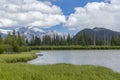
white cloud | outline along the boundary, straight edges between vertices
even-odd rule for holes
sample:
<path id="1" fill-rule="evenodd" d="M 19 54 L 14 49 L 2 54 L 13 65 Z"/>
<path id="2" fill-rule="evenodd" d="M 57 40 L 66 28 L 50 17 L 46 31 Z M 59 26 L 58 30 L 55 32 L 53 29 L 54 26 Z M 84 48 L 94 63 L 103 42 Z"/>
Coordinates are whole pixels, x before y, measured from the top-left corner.
<path id="1" fill-rule="evenodd" d="M 63 14 L 61 9 L 59 9 L 61 8 L 55 5 L 53 5 L 49 2 L 44 1 L 46 2 L 44 2 L 35 0 L 0 0 L 0 27 L 9 27 L 26 26 L 37 26 L 41 28 L 41 27 L 44 28 L 48 28 L 53 26 L 58 25 L 65 22 L 66 20 L 64 15 Z"/>
<path id="2" fill-rule="evenodd" d="M 102 27 L 111 29 L 115 30 L 120 31 L 120 0 L 106 0 L 104 1 L 109 1 L 112 3 L 108 4 L 110 3 L 100 2 L 95 2 L 89 3 L 84 7 L 79 7 L 75 8 L 75 12 L 69 16 L 68 21 L 67 19 L 66 26 L 69 28 L 74 28 L 78 30 L 78 29 L 80 30 L 86 28 Z"/>

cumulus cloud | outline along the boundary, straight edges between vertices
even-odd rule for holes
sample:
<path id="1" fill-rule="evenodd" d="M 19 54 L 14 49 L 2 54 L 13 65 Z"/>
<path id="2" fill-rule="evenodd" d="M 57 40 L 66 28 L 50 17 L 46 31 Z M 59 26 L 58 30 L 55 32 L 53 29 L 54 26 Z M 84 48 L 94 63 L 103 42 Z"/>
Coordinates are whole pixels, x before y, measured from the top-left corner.
<path id="1" fill-rule="evenodd" d="M 87 28 L 102 27 L 115 30 L 120 31 L 120 0 L 110 0 L 105 0 L 105 2 L 95 2 L 89 3 L 85 6 L 83 7 L 79 7 L 75 8 L 75 12 L 70 15 L 66 23 L 66 25 L 67 27 L 72 29 L 73 28 L 81 30 L 82 29 Z M 108 2 L 109 1 L 110 3 L 106 3 L 106 1 Z"/>
<path id="2" fill-rule="evenodd" d="M 52 5 L 52 3 L 44 1 L 43 3 L 43 1 L 31 0 L 0 0 L 0 27 L 10 27 L 27 26 L 36 26 L 42 28 L 48 28 L 53 26 L 58 25 L 65 22 L 66 20 L 65 16 L 63 14 L 62 10 L 60 9 L 61 8 L 55 5 Z"/>

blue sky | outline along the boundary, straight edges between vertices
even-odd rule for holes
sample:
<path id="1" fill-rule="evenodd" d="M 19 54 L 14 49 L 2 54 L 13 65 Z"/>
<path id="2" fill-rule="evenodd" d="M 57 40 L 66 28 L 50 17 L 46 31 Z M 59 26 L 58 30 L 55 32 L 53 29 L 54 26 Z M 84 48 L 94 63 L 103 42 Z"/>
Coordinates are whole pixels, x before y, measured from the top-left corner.
<path id="1" fill-rule="evenodd" d="M 83 7 L 89 2 L 102 2 L 104 0 L 55 0 L 57 1 L 52 1 L 52 3 L 60 7 L 62 10 L 65 16 L 66 15 L 67 16 L 74 12 L 74 8 L 79 7 Z"/>
<path id="2" fill-rule="evenodd" d="M 83 29 L 88 28 L 101 27 L 117 31 L 120 31 L 120 8 L 120 0 L 4 0 L 0 0 L 0 28 L 7 28 L 14 29 L 14 28 L 23 26 L 24 27 L 29 27 L 31 26 L 40 28 L 46 30 L 56 30 L 62 32 L 68 32 L 74 34 Z M 5 6 L 2 6 L 3 5 Z"/>
<path id="3" fill-rule="evenodd" d="M 52 4 L 59 6 L 62 10 L 64 15 L 67 17 L 68 16 L 72 13 L 74 13 L 74 8 L 79 7 L 84 7 L 87 3 L 92 2 L 101 2 L 104 0 L 55 0 L 57 1 L 53 0 L 52 0 Z M 54 30 L 56 30 L 62 32 L 68 32 L 74 34 L 75 34 L 80 30 L 74 30 L 72 31 L 67 29 L 69 28 L 67 28 L 63 25 L 59 25 L 55 26 L 49 29 Z M 48 29 L 47 28 L 47 30 L 48 30 Z"/>

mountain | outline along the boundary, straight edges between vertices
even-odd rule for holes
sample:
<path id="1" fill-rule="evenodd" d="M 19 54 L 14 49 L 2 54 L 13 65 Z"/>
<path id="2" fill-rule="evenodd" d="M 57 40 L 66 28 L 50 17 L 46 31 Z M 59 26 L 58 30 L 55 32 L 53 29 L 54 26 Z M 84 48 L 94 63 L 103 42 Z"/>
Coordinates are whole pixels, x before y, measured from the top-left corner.
<path id="1" fill-rule="evenodd" d="M 8 30 L 0 29 L 0 33 L 1 37 L 5 37 L 9 32 L 12 32 L 12 30 Z"/>
<path id="2" fill-rule="evenodd" d="M 45 31 L 39 28 L 33 27 L 21 27 L 16 29 L 15 30 L 15 31 L 20 33 L 20 34 L 25 36 L 28 41 L 32 39 L 33 36 L 37 36 L 37 37 L 41 38 L 46 35 L 51 37 L 51 38 L 56 35 L 63 37 L 63 36 L 67 37 L 68 34 L 66 33 L 62 33 L 55 30 L 53 30 Z"/>
<path id="3" fill-rule="evenodd" d="M 18 32 L 22 35 L 26 37 L 25 38 L 29 41 L 34 37 L 32 36 L 36 36 L 40 38 L 41 38 L 46 35 L 51 37 L 52 38 L 57 35 L 61 37 L 63 37 L 67 38 L 68 34 L 69 33 L 62 33 L 55 30 L 51 30 L 45 31 L 42 29 L 35 27 L 20 27 L 15 29 L 16 33 Z M 3 38 L 4 37 L 9 33 L 12 33 L 14 31 L 12 30 L 0 29 L 0 34 Z M 72 38 L 72 35 L 71 36 Z"/>
<path id="4" fill-rule="evenodd" d="M 41 29 L 33 27 L 19 27 L 21 28 L 16 28 L 15 31 L 20 33 L 21 35 L 25 36 L 25 37 L 29 42 L 31 40 L 33 36 L 41 37 L 44 33 L 45 35 L 45 31 Z"/>
<path id="5" fill-rule="evenodd" d="M 51 37 L 52 38 L 57 35 L 61 37 L 63 37 L 67 38 L 68 34 L 69 33 L 62 33 L 55 30 L 51 30 L 45 31 L 42 29 L 34 27 L 19 27 L 21 28 L 16 28 L 15 30 L 17 34 L 18 31 L 21 35 L 25 36 L 25 38 L 29 41 L 34 37 L 32 36 L 36 36 L 40 38 L 41 38 L 46 35 Z M 10 30 L 0 29 L 0 34 L 3 38 L 4 37 L 9 33 L 12 33 L 13 30 Z"/>
<path id="6" fill-rule="evenodd" d="M 104 28 L 100 28 L 96 27 L 92 29 L 87 28 L 83 30 L 82 30 L 76 34 L 73 38 L 74 42 L 75 41 L 79 40 L 79 37 L 85 33 L 85 34 L 89 35 L 92 40 L 94 37 L 96 37 L 100 40 L 107 39 L 105 40 L 109 40 L 113 37 L 111 36 L 118 37 L 119 34 L 120 36 L 120 32 L 113 31 L 109 29 Z"/>

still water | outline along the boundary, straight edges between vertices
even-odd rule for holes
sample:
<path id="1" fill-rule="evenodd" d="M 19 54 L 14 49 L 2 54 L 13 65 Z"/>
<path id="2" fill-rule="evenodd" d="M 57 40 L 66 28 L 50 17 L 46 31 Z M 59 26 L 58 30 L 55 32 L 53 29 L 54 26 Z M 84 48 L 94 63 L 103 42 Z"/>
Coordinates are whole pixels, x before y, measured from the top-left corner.
<path id="1" fill-rule="evenodd" d="M 36 54 L 43 54 L 43 56 L 38 56 L 38 58 L 28 62 L 28 63 L 33 64 L 39 64 L 43 65 L 50 64 L 65 63 L 79 65 L 94 65 L 103 66 L 113 69 L 115 71 L 116 71 L 120 72 L 120 50 L 58 50 L 54 51 L 55 50 L 51 51 L 42 51 L 39 53 Z"/>

